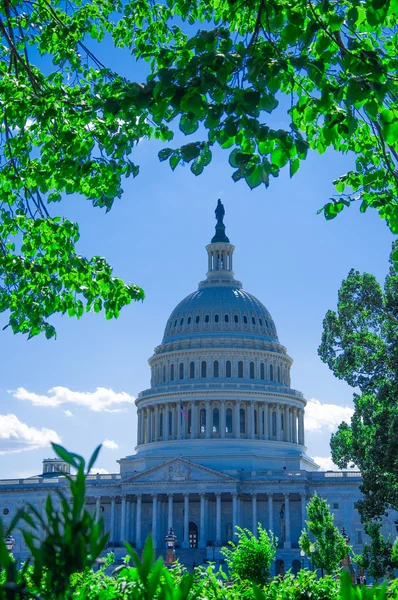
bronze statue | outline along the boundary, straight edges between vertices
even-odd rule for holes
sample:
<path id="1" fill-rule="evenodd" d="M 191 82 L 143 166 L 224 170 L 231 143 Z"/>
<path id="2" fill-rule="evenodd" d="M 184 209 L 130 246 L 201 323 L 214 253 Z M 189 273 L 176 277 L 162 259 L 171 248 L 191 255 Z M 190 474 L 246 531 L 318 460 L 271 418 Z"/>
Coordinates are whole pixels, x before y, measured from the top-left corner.
<path id="1" fill-rule="evenodd" d="M 215 215 L 217 220 L 217 224 L 223 224 L 223 218 L 225 214 L 225 210 L 223 205 L 220 199 L 218 199 L 217 206 L 215 210 Z"/>

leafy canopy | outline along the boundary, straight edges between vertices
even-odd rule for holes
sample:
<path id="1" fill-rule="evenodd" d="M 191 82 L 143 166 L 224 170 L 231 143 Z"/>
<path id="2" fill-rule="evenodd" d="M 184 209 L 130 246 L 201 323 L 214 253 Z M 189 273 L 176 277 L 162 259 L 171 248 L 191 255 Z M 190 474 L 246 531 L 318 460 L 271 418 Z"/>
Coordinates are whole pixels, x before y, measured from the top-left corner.
<path id="1" fill-rule="evenodd" d="M 315 567 L 320 569 L 328 574 L 334 573 L 339 567 L 341 562 L 350 550 L 344 537 L 334 524 L 334 515 L 330 512 L 330 508 L 326 501 L 315 492 L 307 506 L 308 519 L 306 522 L 307 528 L 302 533 L 299 540 L 299 546 L 312 560 Z M 313 546 L 313 552 L 311 552 L 311 546 Z"/>
<path id="2" fill-rule="evenodd" d="M 328 311 L 323 322 L 322 341 L 318 351 L 321 358 L 329 367 L 335 375 L 360 391 L 354 395 L 354 413 L 350 424 L 342 423 L 331 439 L 332 458 L 341 469 L 353 463 L 361 470 L 363 481 L 361 487 L 364 497 L 357 505 L 363 521 L 383 515 L 388 508 L 398 509 L 398 281 L 397 272 L 391 267 L 383 288 L 373 275 L 352 270 L 343 282 L 338 295 L 337 311 Z M 391 255 L 391 262 L 398 258 L 398 244 L 394 243 Z"/>
<path id="3" fill-rule="evenodd" d="M 80 234 L 76 224 L 53 215 L 60 211 L 54 205 L 66 194 L 77 194 L 108 211 L 122 192 L 123 178 L 137 176 L 140 168 L 134 161 L 135 148 L 141 138 L 152 138 L 171 143 L 177 126 L 191 140 L 179 147 L 168 146 L 159 151 L 159 160 L 168 161 L 172 169 L 187 162 L 196 176 L 211 162 L 214 147 L 228 149 L 233 181 L 245 180 L 251 188 L 268 184 L 285 167 L 292 177 L 311 149 L 323 154 L 328 147 L 355 156 L 355 168 L 335 180 L 336 194 L 322 209 L 329 220 L 353 202 L 360 202 L 360 209 L 375 208 L 394 233 L 398 233 L 398 117 L 397 0 L 169 0 L 157 4 L 148 0 L 3 0 L 0 6 L 0 30 L 2 38 L 0 53 L 0 311 L 8 311 L 11 330 L 33 336 L 41 332 L 52 338 L 56 332 L 48 320 L 55 312 L 80 317 L 86 310 L 105 311 L 107 318 L 117 317 L 122 306 L 144 297 L 142 289 L 113 277 L 111 268 L 102 257 L 85 258 L 75 251 Z M 101 42 L 105 37 L 133 60 L 146 61 L 150 73 L 144 82 L 130 81 L 100 62 L 89 48 L 90 42 Z"/>
<path id="4" fill-rule="evenodd" d="M 361 567 L 370 574 L 371 577 L 377 581 L 381 578 L 385 576 L 387 572 L 394 568 L 398 567 L 398 539 L 392 544 L 389 537 L 385 539 L 381 531 L 381 522 L 370 521 L 365 524 L 365 529 L 370 539 L 364 546 L 361 554 L 354 557 L 354 561 Z"/>

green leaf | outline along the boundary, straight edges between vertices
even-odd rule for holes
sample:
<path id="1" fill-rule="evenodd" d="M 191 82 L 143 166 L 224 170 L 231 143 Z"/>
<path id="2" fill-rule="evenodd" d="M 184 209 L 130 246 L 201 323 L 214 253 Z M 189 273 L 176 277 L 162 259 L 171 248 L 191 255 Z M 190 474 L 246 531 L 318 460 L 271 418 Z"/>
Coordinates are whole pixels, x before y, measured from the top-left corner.
<path id="1" fill-rule="evenodd" d="M 179 127 L 182 132 L 187 135 L 189 135 L 193 133 L 198 129 L 199 125 L 197 118 L 192 114 L 187 114 L 182 116 L 180 120 Z"/>
<path id="2" fill-rule="evenodd" d="M 181 154 L 182 157 L 185 162 L 189 162 L 194 159 L 198 157 L 200 154 L 200 147 L 198 143 L 192 143 L 185 145 L 180 148 Z"/>
<path id="3" fill-rule="evenodd" d="M 173 153 L 173 150 L 169 148 L 165 148 L 167 149 L 163 149 L 158 152 L 158 157 L 160 161 L 164 161 L 168 159 L 171 154 Z"/>

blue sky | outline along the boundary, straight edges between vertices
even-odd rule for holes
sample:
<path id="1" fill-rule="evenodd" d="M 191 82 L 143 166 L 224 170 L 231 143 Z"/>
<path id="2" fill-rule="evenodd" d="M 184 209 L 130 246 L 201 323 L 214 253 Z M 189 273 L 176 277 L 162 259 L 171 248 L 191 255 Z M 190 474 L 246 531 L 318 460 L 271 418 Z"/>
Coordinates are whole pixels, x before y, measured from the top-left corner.
<path id="1" fill-rule="evenodd" d="M 109 213 L 93 208 L 86 199 L 67 196 L 62 203 L 51 208 L 52 213 L 79 221 L 81 234 L 79 251 L 87 256 L 104 255 L 114 267 L 114 274 L 145 288 L 146 301 L 126 307 L 118 320 L 106 321 L 103 315 L 87 314 L 79 321 L 65 317 L 52 319 L 58 334 L 56 342 L 40 337 L 30 340 L 5 330 L 0 339 L 0 478 L 21 477 L 40 472 L 42 458 L 52 456 L 49 439 L 61 441 L 67 448 L 88 456 L 97 444 L 107 440 L 97 464 L 102 471 L 118 472 L 117 458 L 133 453 L 136 437 L 136 423 L 133 397 L 150 385 L 147 360 L 161 340 L 168 316 L 179 301 L 194 290 L 206 272 L 207 262 L 205 247 L 214 233 L 214 209 L 218 197 L 225 205 L 227 234 L 236 247 L 234 261 L 235 273 L 246 289 L 260 299 L 272 314 L 280 339 L 293 359 L 292 386 L 302 391 L 310 402 L 307 420 L 307 442 L 309 455 L 323 458 L 322 465 L 328 466 L 330 433 L 341 419 L 349 417 L 353 391 L 343 382 L 336 380 L 317 355 L 324 315 L 329 308 L 335 308 L 338 288 L 351 268 L 371 272 L 383 281 L 388 267 L 388 257 L 393 237 L 374 210 L 361 215 L 356 205 L 346 210 L 333 221 L 327 222 L 315 213 L 334 192 L 332 180 L 351 168 L 351 158 L 328 152 L 322 156 L 310 155 L 292 180 L 284 170 L 278 179 L 272 179 L 270 188 L 251 191 L 244 182 L 233 183 L 227 151 L 216 151 L 211 164 L 200 177 L 193 176 L 188 168 L 179 168 L 173 174 L 167 163 L 159 163 L 156 152 L 163 146 L 158 142 L 142 140 L 132 158 L 142 169 L 137 179 L 125 181 L 124 196 Z M 0 328 L 6 323 L 5 315 L 0 315 Z"/>

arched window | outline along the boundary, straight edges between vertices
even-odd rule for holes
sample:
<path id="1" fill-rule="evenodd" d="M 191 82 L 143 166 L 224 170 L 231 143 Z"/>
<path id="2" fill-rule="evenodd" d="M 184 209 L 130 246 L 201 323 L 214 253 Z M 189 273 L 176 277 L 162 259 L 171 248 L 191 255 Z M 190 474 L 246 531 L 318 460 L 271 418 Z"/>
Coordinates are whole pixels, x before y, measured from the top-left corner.
<path id="1" fill-rule="evenodd" d="M 191 433 L 192 429 L 192 411 L 190 407 L 188 410 L 188 418 L 187 423 L 188 429 L 188 433 Z"/>
<path id="2" fill-rule="evenodd" d="M 219 411 L 218 407 L 215 407 L 213 410 L 213 433 L 219 433 L 220 430 L 219 425 Z"/>
<path id="3" fill-rule="evenodd" d="M 163 415 L 163 411 L 161 411 L 159 417 L 159 437 L 162 438 L 163 438 L 164 419 Z"/>
<path id="4" fill-rule="evenodd" d="M 257 409 L 255 409 L 254 412 L 254 431 L 255 435 L 258 435 L 258 416 Z"/>
<path id="5" fill-rule="evenodd" d="M 273 375 L 273 366 L 271 363 L 269 369 L 270 381 L 273 381 L 274 380 Z"/>
<path id="6" fill-rule="evenodd" d="M 233 415 L 232 410 L 231 408 L 227 408 L 226 411 L 226 433 L 232 433 L 233 423 Z"/>
<path id="7" fill-rule="evenodd" d="M 219 376 L 219 363 L 216 359 L 213 364 L 213 376 L 214 378 L 218 378 Z"/>
<path id="8" fill-rule="evenodd" d="M 178 326 L 177 325 L 177 318 L 174 323 L 174 327 Z"/>
<path id="9" fill-rule="evenodd" d="M 164 364 L 163 369 L 163 382 L 166 382 L 166 367 Z"/>
<path id="10" fill-rule="evenodd" d="M 263 323 L 261 318 L 259 318 L 259 323 L 262 328 Z"/>
<path id="11" fill-rule="evenodd" d="M 276 413 L 274 412 L 272 412 L 272 436 L 276 437 Z"/>
<path id="12" fill-rule="evenodd" d="M 206 361 L 202 361 L 201 366 L 201 376 L 202 378 L 206 378 L 207 376 L 207 365 Z"/>
<path id="13" fill-rule="evenodd" d="M 244 325 L 245 324 L 249 323 L 248 322 L 248 320 L 247 316 L 243 316 Z"/>
<path id="14" fill-rule="evenodd" d="M 265 318 L 265 324 L 268 329 L 268 322 Z"/>
<path id="15" fill-rule="evenodd" d="M 205 323 L 209 323 L 209 315 L 205 315 Z"/>
<path id="16" fill-rule="evenodd" d="M 238 376 L 239 378 L 243 378 L 243 363 L 244 362 L 240 361 L 238 363 Z"/>
<path id="17" fill-rule="evenodd" d="M 200 411 L 200 433 L 205 433 L 206 429 L 206 410 L 205 408 L 201 408 Z"/>
<path id="18" fill-rule="evenodd" d="M 260 366 L 260 377 L 263 381 L 265 378 L 265 367 L 264 363 L 261 363 Z"/>
<path id="19" fill-rule="evenodd" d="M 198 324 L 200 321 L 200 317 L 198 314 L 195 319 L 195 323 Z"/>
<path id="20" fill-rule="evenodd" d="M 184 377 L 184 364 L 181 362 L 179 365 L 179 378 L 181 381 Z"/>
<path id="21" fill-rule="evenodd" d="M 245 410 L 244 408 L 240 408 L 240 413 L 239 411 L 240 419 L 240 432 L 241 434 L 245 434 L 246 432 L 246 417 Z"/>
<path id="22" fill-rule="evenodd" d="M 255 367 L 254 362 L 250 362 L 250 378 L 253 379 L 255 378 Z"/>
<path id="23" fill-rule="evenodd" d="M 253 325 L 255 325 L 255 317 L 252 316 L 251 320 Z"/>
<path id="24" fill-rule="evenodd" d="M 182 326 L 184 322 L 184 318 L 181 318 L 180 321 L 180 326 Z"/>
<path id="25" fill-rule="evenodd" d="M 281 378 L 280 367 L 278 364 L 277 371 L 277 380 L 280 384 L 281 382 Z"/>
<path id="26" fill-rule="evenodd" d="M 239 319 L 238 315 L 234 315 L 234 322 L 237 323 L 238 323 Z"/>
<path id="27" fill-rule="evenodd" d="M 189 315 L 187 322 L 188 325 L 192 324 L 191 323 L 191 318 Z"/>
<path id="28" fill-rule="evenodd" d="M 219 316 L 217 313 L 214 317 L 215 324 L 216 323 L 220 322 L 219 321 Z"/>
<path id="29" fill-rule="evenodd" d="M 227 360 L 226 363 L 226 377 L 231 379 L 232 373 L 231 361 Z"/>
<path id="30" fill-rule="evenodd" d="M 224 319 L 227 324 L 229 321 L 229 315 L 227 314 L 225 314 Z"/>
<path id="31" fill-rule="evenodd" d="M 190 363 L 190 379 L 194 379 L 195 377 L 195 364 L 192 360 Z"/>
<path id="32" fill-rule="evenodd" d="M 175 368 L 173 363 L 170 368 L 170 381 L 174 381 L 174 370 Z"/>

